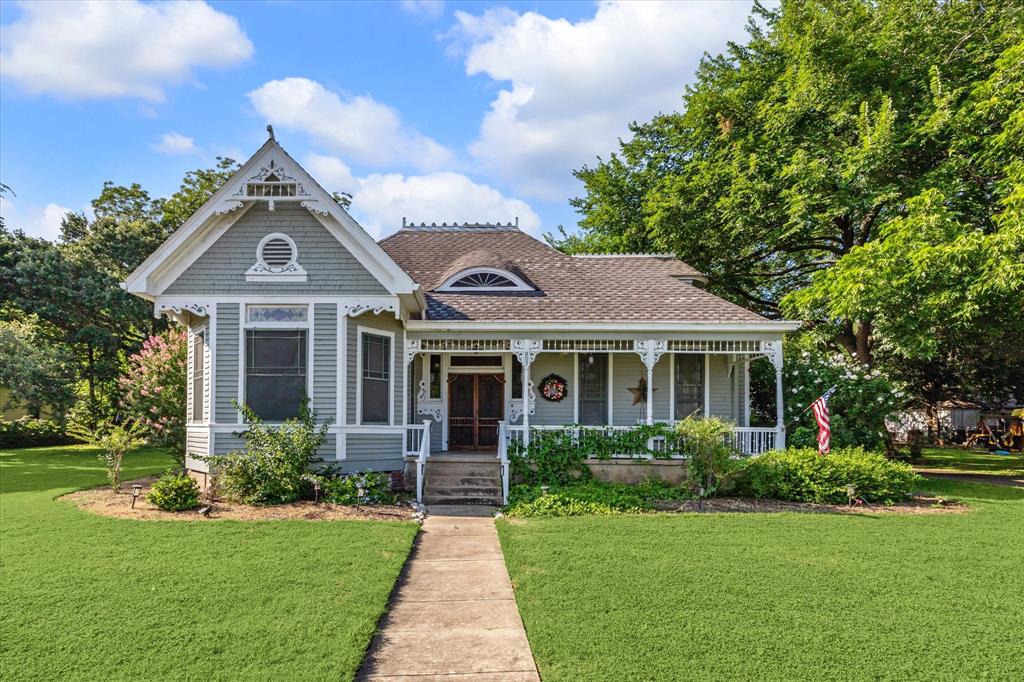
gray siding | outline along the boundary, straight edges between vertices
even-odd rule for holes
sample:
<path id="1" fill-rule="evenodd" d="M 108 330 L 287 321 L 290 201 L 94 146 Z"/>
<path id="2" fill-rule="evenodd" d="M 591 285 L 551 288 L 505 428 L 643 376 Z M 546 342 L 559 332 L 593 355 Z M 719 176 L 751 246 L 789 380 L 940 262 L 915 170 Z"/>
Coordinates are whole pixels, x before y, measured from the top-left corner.
<path id="1" fill-rule="evenodd" d="M 396 433 L 356 433 L 346 435 L 346 458 L 339 463 L 344 473 L 352 473 L 370 470 L 377 471 L 394 471 L 404 469 L 404 458 L 403 435 Z"/>
<path id="2" fill-rule="evenodd" d="M 337 304 L 314 304 L 313 375 L 312 401 L 321 421 L 337 422 L 337 360 L 338 356 L 337 339 Z"/>
<path id="3" fill-rule="evenodd" d="M 245 443 L 243 439 L 233 433 L 216 433 L 214 436 L 214 455 L 224 455 L 245 449 Z M 337 457 L 337 434 L 329 434 L 324 446 L 318 451 L 317 456 L 322 458 L 325 463 L 334 463 Z M 244 427 L 240 426 L 241 431 Z M 315 464 L 313 468 L 317 468 Z"/>
<path id="4" fill-rule="evenodd" d="M 216 307 L 216 354 L 215 423 L 235 423 L 239 414 L 231 402 L 238 397 L 240 339 L 240 305 L 236 303 L 218 303 Z"/>
<path id="5" fill-rule="evenodd" d="M 262 202 L 252 208 L 233 225 L 166 290 L 165 294 L 298 294 L 387 295 L 387 291 L 352 254 L 345 249 L 309 212 L 296 203 L 278 202 L 273 213 L 269 211 L 267 205 Z M 295 241 L 298 251 L 298 263 L 308 272 L 308 282 L 246 282 L 245 273 L 256 261 L 256 253 L 259 242 L 266 235 L 275 232 L 285 233 Z"/>
<path id="6" fill-rule="evenodd" d="M 646 368 L 636 353 L 616 353 L 613 360 L 613 421 L 615 425 L 634 425 L 646 419 L 646 406 L 644 402 L 633 404 L 634 396 L 628 389 L 637 387 L 641 378 L 646 379 Z M 664 420 L 670 418 L 671 388 L 671 372 L 669 355 L 664 354 L 655 366 L 653 386 L 654 414 L 655 419 Z"/>
<path id="7" fill-rule="evenodd" d="M 735 420 L 734 409 L 735 405 L 732 393 L 732 380 L 728 373 L 728 358 L 724 355 L 716 355 L 712 354 L 709 359 L 710 405 L 710 415 L 712 416 Z"/>
<path id="8" fill-rule="evenodd" d="M 356 410 L 356 393 L 359 387 L 360 379 L 357 374 L 359 345 L 358 340 L 358 327 L 362 326 L 385 331 L 394 332 L 394 340 L 392 350 L 392 378 L 394 409 L 394 425 L 402 424 L 404 392 L 402 365 L 404 358 L 405 338 L 401 323 L 391 315 L 385 313 L 381 315 L 365 315 L 347 319 L 346 353 L 347 385 L 346 390 L 347 416 L 349 424 L 359 424 L 359 419 Z"/>
<path id="9" fill-rule="evenodd" d="M 574 405 L 576 397 L 576 387 L 574 383 L 574 360 L 572 354 L 540 353 L 530 367 L 530 376 L 537 394 L 534 414 L 530 416 L 530 424 L 535 425 L 551 425 L 572 424 L 574 420 Z M 567 396 L 561 402 L 554 402 L 544 399 L 540 393 L 540 386 L 543 379 L 552 373 L 560 376 L 567 381 Z"/>

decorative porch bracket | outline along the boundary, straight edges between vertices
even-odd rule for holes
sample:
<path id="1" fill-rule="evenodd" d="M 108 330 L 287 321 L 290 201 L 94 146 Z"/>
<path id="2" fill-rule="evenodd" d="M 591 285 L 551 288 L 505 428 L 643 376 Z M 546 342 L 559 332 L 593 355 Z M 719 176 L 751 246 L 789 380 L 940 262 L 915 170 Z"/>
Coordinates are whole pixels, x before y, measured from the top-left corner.
<path id="1" fill-rule="evenodd" d="M 211 304 L 204 302 L 180 303 L 154 303 L 154 318 L 159 318 L 163 316 L 167 316 L 178 324 L 187 325 L 187 320 L 186 315 L 191 314 L 200 317 L 209 317 Z"/>
<path id="2" fill-rule="evenodd" d="M 385 301 L 377 300 L 367 300 L 363 301 L 358 300 L 340 304 L 340 314 L 355 317 L 371 311 L 375 314 L 379 314 L 386 311 L 390 311 L 394 313 L 396 319 L 400 318 L 399 308 L 396 300 Z"/>
<path id="3" fill-rule="evenodd" d="M 523 390 L 522 403 L 524 407 L 528 406 L 533 387 L 530 378 L 530 366 L 544 346 L 540 339 L 526 339 L 512 339 L 510 345 L 510 350 L 520 362 L 522 367 L 522 378 Z M 523 409 L 522 413 L 523 425 L 523 445 L 528 447 L 530 439 L 529 421 L 530 409 Z"/>
<path id="4" fill-rule="evenodd" d="M 647 370 L 646 393 L 646 424 L 653 425 L 653 370 L 660 357 L 668 350 L 668 342 L 663 340 L 648 339 L 634 341 L 634 350 L 640 357 Z"/>
<path id="5" fill-rule="evenodd" d="M 762 345 L 765 352 L 775 369 L 776 375 L 775 387 L 776 391 L 776 416 L 777 420 L 775 449 L 785 449 L 785 435 L 783 375 L 783 346 L 781 341 L 765 341 Z"/>

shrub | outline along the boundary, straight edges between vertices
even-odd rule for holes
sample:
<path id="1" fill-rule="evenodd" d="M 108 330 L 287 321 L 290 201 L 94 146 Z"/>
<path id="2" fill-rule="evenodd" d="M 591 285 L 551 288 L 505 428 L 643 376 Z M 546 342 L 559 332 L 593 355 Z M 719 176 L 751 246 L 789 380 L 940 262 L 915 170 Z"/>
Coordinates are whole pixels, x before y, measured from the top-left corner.
<path id="1" fill-rule="evenodd" d="M 820 456 L 815 448 L 802 448 L 768 453 L 746 461 L 738 474 L 736 494 L 763 498 L 794 501 L 839 504 L 848 501 L 847 485 L 854 485 L 856 496 L 867 501 L 889 504 L 909 498 L 920 478 L 909 465 L 889 460 L 879 453 L 867 452 L 860 448 L 843 448 L 834 450 L 828 456 Z"/>
<path id="2" fill-rule="evenodd" d="M 78 438 L 100 448 L 101 452 L 98 456 L 105 466 L 108 479 L 114 492 L 119 492 L 121 483 L 121 471 L 123 458 L 126 453 L 145 444 L 144 429 L 134 422 L 127 422 L 119 424 L 113 424 L 106 422 L 91 430 L 79 427 L 72 433 Z"/>
<path id="3" fill-rule="evenodd" d="M 62 425 L 54 421 L 24 417 L 15 421 L 0 420 L 0 448 L 14 448 L 64 445 L 77 442 L 77 440 L 68 434 Z"/>
<path id="4" fill-rule="evenodd" d="M 627 429 L 608 431 L 601 427 L 574 426 L 563 429 L 532 431 L 529 447 L 516 440 L 510 443 L 509 450 L 513 478 L 529 484 L 563 484 L 577 480 L 590 478 L 591 473 L 584 463 L 589 458 L 604 460 L 616 455 L 650 456 L 656 458 L 666 458 L 678 454 L 675 433 L 669 425 L 660 423 L 652 425 L 642 425 Z M 666 448 L 656 450 L 648 447 L 653 438 L 663 439 Z"/>
<path id="5" fill-rule="evenodd" d="M 603 503 L 582 500 L 560 493 L 550 493 L 532 500 L 518 502 L 509 506 L 504 514 L 509 517 L 554 517 L 600 515 L 615 515 L 628 511 L 638 512 L 642 509 L 619 509 Z"/>
<path id="6" fill-rule="evenodd" d="M 249 427 L 247 431 L 237 434 L 246 441 L 246 451 L 206 458 L 217 471 L 218 484 L 227 498 L 251 505 L 270 505 L 292 502 L 300 498 L 307 469 L 316 459 L 316 453 L 327 440 L 328 423 L 317 425 L 317 412 L 309 408 L 308 401 L 303 400 L 298 418 L 287 420 L 280 425 L 268 426 L 250 409 L 244 405 L 238 407 Z"/>
<path id="7" fill-rule="evenodd" d="M 645 510 L 654 508 L 654 502 L 685 500 L 691 499 L 692 495 L 685 487 L 673 485 L 659 479 L 651 478 L 637 484 L 618 484 L 601 482 L 593 479 L 562 485 L 548 486 L 548 496 L 553 495 L 586 503 L 594 503 L 622 511 L 629 510 Z M 514 506 L 523 503 L 531 503 L 545 495 L 540 485 L 517 485 L 510 492 L 510 505 Z"/>
<path id="8" fill-rule="evenodd" d="M 183 511 L 193 509 L 199 505 L 200 490 L 197 482 L 183 472 L 168 471 L 154 484 L 147 496 L 148 501 L 164 511 Z"/>
<path id="9" fill-rule="evenodd" d="M 737 465 L 737 461 L 732 459 L 734 452 L 730 439 L 733 427 L 730 422 L 717 418 L 695 418 L 687 417 L 676 424 L 679 451 L 688 458 L 688 476 L 694 489 L 703 489 L 703 496 L 713 496 Z"/>
<path id="10" fill-rule="evenodd" d="M 132 417 L 148 430 L 150 442 L 155 445 L 170 448 L 180 465 L 184 465 L 185 439 L 187 363 L 187 331 L 171 329 L 157 335 L 151 336 L 144 342 L 141 350 L 128 358 L 128 368 L 126 374 L 119 379 L 119 386 L 124 391 L 126 408 Z"/>
<path id="11" fill-rule="evenodd" d="M 322 477 L 322 499 L 335 504 L 344 505 L 369 504 L 393 504 L 398 497 L 392 492 L 390 477 L 387 473 L 377 472 L 364 472 L 366 473 L 348 475 L 336 477 Z M 359 487 L 364 488 L 364 496 L 359 499 L 358 492 Z"/>

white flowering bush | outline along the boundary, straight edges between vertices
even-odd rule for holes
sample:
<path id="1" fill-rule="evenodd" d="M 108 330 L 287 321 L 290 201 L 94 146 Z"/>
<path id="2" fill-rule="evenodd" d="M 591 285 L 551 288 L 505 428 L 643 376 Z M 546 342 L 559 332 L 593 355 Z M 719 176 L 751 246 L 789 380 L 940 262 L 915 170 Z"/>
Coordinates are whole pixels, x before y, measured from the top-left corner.
<path id="1" fill-rule="evenodd" d="M 887 377 L 876 369 L 870 369 L 848 355 L 816 349 L 798 341 L 786 344 L 783 376 L 785 417 L 788 426 L 787 445 L 795 447 L 816 447 L 818 427 L 810 410 L 797 419 L 799 414 L 833 385 L 837 387 L 829 402 L 832 448 L 859 446 L 869 450 L 884 448 L 887 440 L 886 421 L 899 412 L 906 400 L 904 393 Z M 754 383 L 762 389 L 754 391 L 755 409 L 766 423 L 774 423 L 774 407 L 770 406 L 774 390 L 774 372 L 768 362 L 759 362 L 760 376 L 753 377 Z"/>
<path id="2" fill-rule="evenodd" d="M 785 410 L 787 423 L 796 418 L 799 413 L 831 386 L 837 387 L 829 402 L 832 447 L 862 446 L 867 449 L 877 449 L 885 446 L 887 435 L 885 421 L 898 411 L 903 401 L 903 394 L 887 377 L 875 369 L 869 369 L 848 355 L 795 349 L 784 361 Z M 818 429 L 812 413 L 808 411 L 792 426 L 787 438 L 788 444 L 797 447 L 815 446 Z"/>

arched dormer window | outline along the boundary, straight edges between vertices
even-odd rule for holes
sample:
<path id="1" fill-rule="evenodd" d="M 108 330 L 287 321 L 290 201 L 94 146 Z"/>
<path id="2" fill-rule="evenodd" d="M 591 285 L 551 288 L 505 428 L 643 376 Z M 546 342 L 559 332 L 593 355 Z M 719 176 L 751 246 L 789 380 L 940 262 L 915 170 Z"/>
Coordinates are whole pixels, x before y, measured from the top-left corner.
<path id="1" fill-rule="evenodd" d="M 493 292 L 510 291 L 533 291 L 533 288 L 519 277 L 507 271 L 495 268 L 487 268 L 481 267 L 461 271 L 451 276 L 436 289 L 440 291 L 462 292 L 473 291 L 489 291 Z"/>

